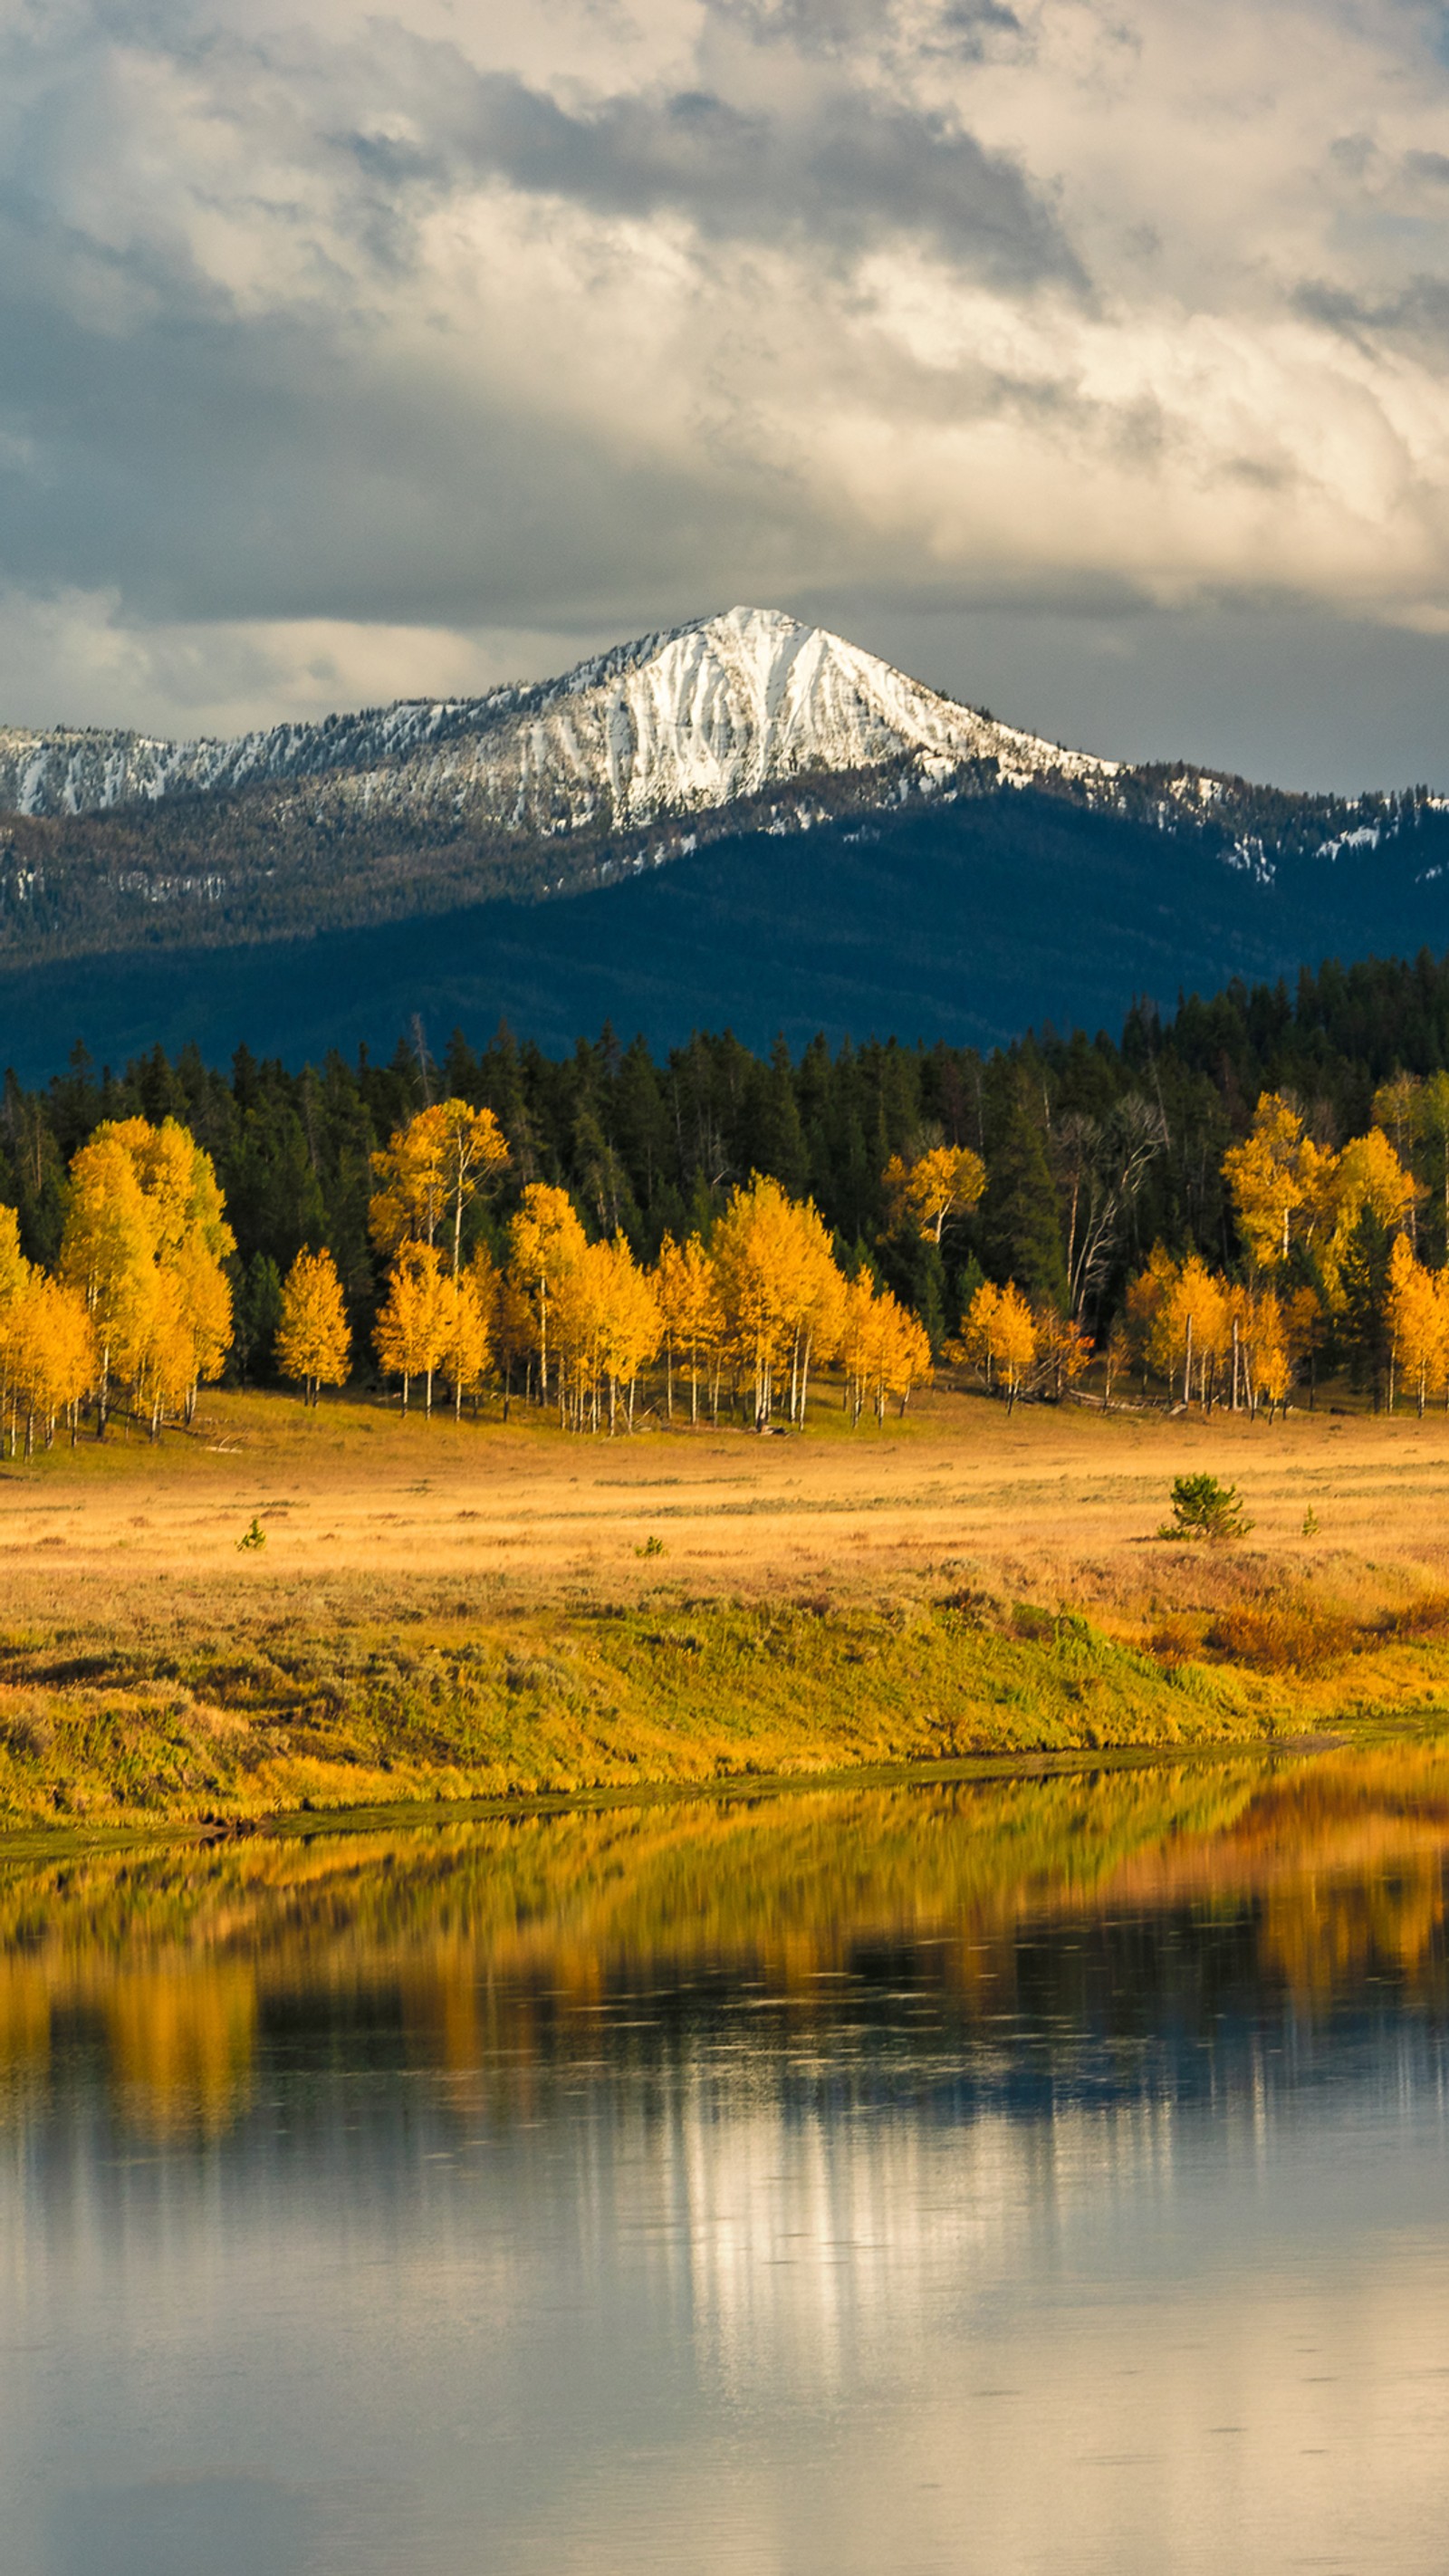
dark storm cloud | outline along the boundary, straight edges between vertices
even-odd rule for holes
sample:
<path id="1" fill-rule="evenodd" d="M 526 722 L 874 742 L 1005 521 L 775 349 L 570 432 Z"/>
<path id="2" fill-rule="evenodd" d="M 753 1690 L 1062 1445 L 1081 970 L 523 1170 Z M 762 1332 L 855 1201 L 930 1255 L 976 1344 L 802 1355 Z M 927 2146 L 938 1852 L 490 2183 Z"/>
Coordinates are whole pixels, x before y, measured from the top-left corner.
<path id="1" fill-rule="evenodd" d="M 527 192 L 567 199 L 610 217 L 682 216 L 712 240 L 807 242 L 835 257 L 859 254 L 886 236 L 915 238 L 948 260 L 1002 285 L 1025 286 L 1044 279 L 1081 285 L 1081 268 L 1051 209 L 1014 163 L 942 117 L 864 91 L 837 91 L 792 114 L 746 111 L 703 89 L 664 96 L 618 95 L 577 112 L 512 75 L 477 80 L 465 124 L 455 103 L 446 113 L 453 149 L 484 174 Z M 359 136 L 358 160 L 404 185 L 428 178 L 427 154 Z"/>

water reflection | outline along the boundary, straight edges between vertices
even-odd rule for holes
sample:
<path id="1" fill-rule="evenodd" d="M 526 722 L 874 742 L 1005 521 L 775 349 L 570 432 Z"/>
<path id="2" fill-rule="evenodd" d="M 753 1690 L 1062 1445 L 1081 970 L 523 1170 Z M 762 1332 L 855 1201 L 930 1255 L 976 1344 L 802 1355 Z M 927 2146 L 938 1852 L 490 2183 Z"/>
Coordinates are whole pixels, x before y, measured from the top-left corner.
<path id="1" fill-rule="evenodd" d="M 1439 2566 L 1449 2411 L 1445 1929 L 1449 1752 L 1430 1745 L 1260 1763 L 699 1803 L 369 1837 L 250 1841 L 0 1868 L 0 2563 L 24 2576 L 107 2570 L 624 2576 L 986 2571 Z"/>
<path id="2" fill-rule="evenodd" d="M 1383 1977 L 1420 2004 L 1444 1999 L 1449 1749 L 1429 1747 L 940 1787 L 904 1786 L 520 1819 L 369 1836 L 257 1839 L 0 1866 L 0 2116 L 16 2116 L 59 2060 L 98 2059 L 120 2117 L 152 2132 L 222 2129 L 245 2110 L 265 2036 L 325 2031 L 345 2055 L 353 2031 L 402 2064 L 482 2079 L 495 2113 L 531 2106 L 538 2072 L 607 2014 L 615 2041 L 627 2037 L 629 1997 L 652 1999 L 637 2027 L 657 2032 L 712 1988 L 716 2010 L 772 2017 L 787 2051 L 822 2023 L 839 2035 L 839 1985 L 849 1982 L 852 2012 L 891 2030 L 935 2011 L 980 2041 L 1019 2020 L 1044 2041 L 1121 2043 L 1212 2020 L 1220 1990 L 1274 1991 L 1310 2019 Z"/>

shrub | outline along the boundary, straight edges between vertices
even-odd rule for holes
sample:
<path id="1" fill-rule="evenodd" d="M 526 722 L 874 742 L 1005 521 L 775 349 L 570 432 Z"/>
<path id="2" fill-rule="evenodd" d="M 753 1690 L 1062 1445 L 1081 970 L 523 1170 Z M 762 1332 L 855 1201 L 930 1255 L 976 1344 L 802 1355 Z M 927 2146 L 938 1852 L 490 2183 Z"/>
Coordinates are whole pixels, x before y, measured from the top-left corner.
<path id="1" fill-rule="evenodd" d="M 1159 1531 L 1160 1537 L 1221 1542 L 1244 1536 L 1255 1525 L 1243 1515 L 1238 1489 L 1223 1485 L 1208 1473 L 1178 1477 L 1171 1488 L 1172 1520 Z"/>

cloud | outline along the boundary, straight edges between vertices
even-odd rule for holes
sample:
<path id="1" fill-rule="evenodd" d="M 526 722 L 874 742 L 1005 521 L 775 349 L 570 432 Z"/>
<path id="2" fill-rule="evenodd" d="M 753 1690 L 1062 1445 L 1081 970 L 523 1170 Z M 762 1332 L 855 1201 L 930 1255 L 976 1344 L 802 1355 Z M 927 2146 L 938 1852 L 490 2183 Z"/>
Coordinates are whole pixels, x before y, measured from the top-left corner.
<path id="1" fill-rule="evenodd" d="M 31 0 L 0 23 L 0 670 L 9 715 L 131 713 L 179 729 L 342 698 L 560 664 L 572 649 L 747 597 L 899 621 L 1044 616 L 1217 615 L 1224 600 L 1428 637 L 1449 612 L 1449 199 L 1443 150 L 1449 67 L 1409 0 L 1226 0 L 1209 16 L 1137 0 L 546 0 L 509 18 L 409 0 L 368 19 L 332 0 Z"/>
<path id="2" fill-rule="evenodd" d="M 1081 283 L 1081 271 L 1049 207 L 1005 155 L 992 154 L 941 114 L 846 90 L 834 91 L 791 116 L 737 108 L 718 95 L 699 89 L 663 97 L 614 96 L 577 115 L 515 78 L 495 73 L 479 83 L 474 166 L 530 193 L 576 201 L 600 214 L 637 220 L 665 213 L 683 216 L 709 241 L 798 242 L 833 261 L 895 234 L 928 245 L 945 259 L 1004 285 L 1025 288 L 1045 277 Z M 407 169 L 409 146 L 398 154 L 399 174 Z"/>

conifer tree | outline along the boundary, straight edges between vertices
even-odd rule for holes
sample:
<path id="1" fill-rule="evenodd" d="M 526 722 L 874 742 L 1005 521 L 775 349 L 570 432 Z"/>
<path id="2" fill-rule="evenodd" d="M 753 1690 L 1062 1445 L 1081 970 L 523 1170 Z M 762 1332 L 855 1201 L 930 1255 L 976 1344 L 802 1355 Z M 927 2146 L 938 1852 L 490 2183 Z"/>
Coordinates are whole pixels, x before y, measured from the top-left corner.
<path id="1" fill-rule="evenodd" d="M 1058 1195 L 1049 1164 L 1041 1118 L 1019 1082 L 1011 1094 L 1001 1134 L 992 1153 L 981 1212 L 987 1267 L 999 1277 L 1013 1278 L 1027 1297 L 1046 1301 L 1065 1312 L 1070 1302 Z"/>

